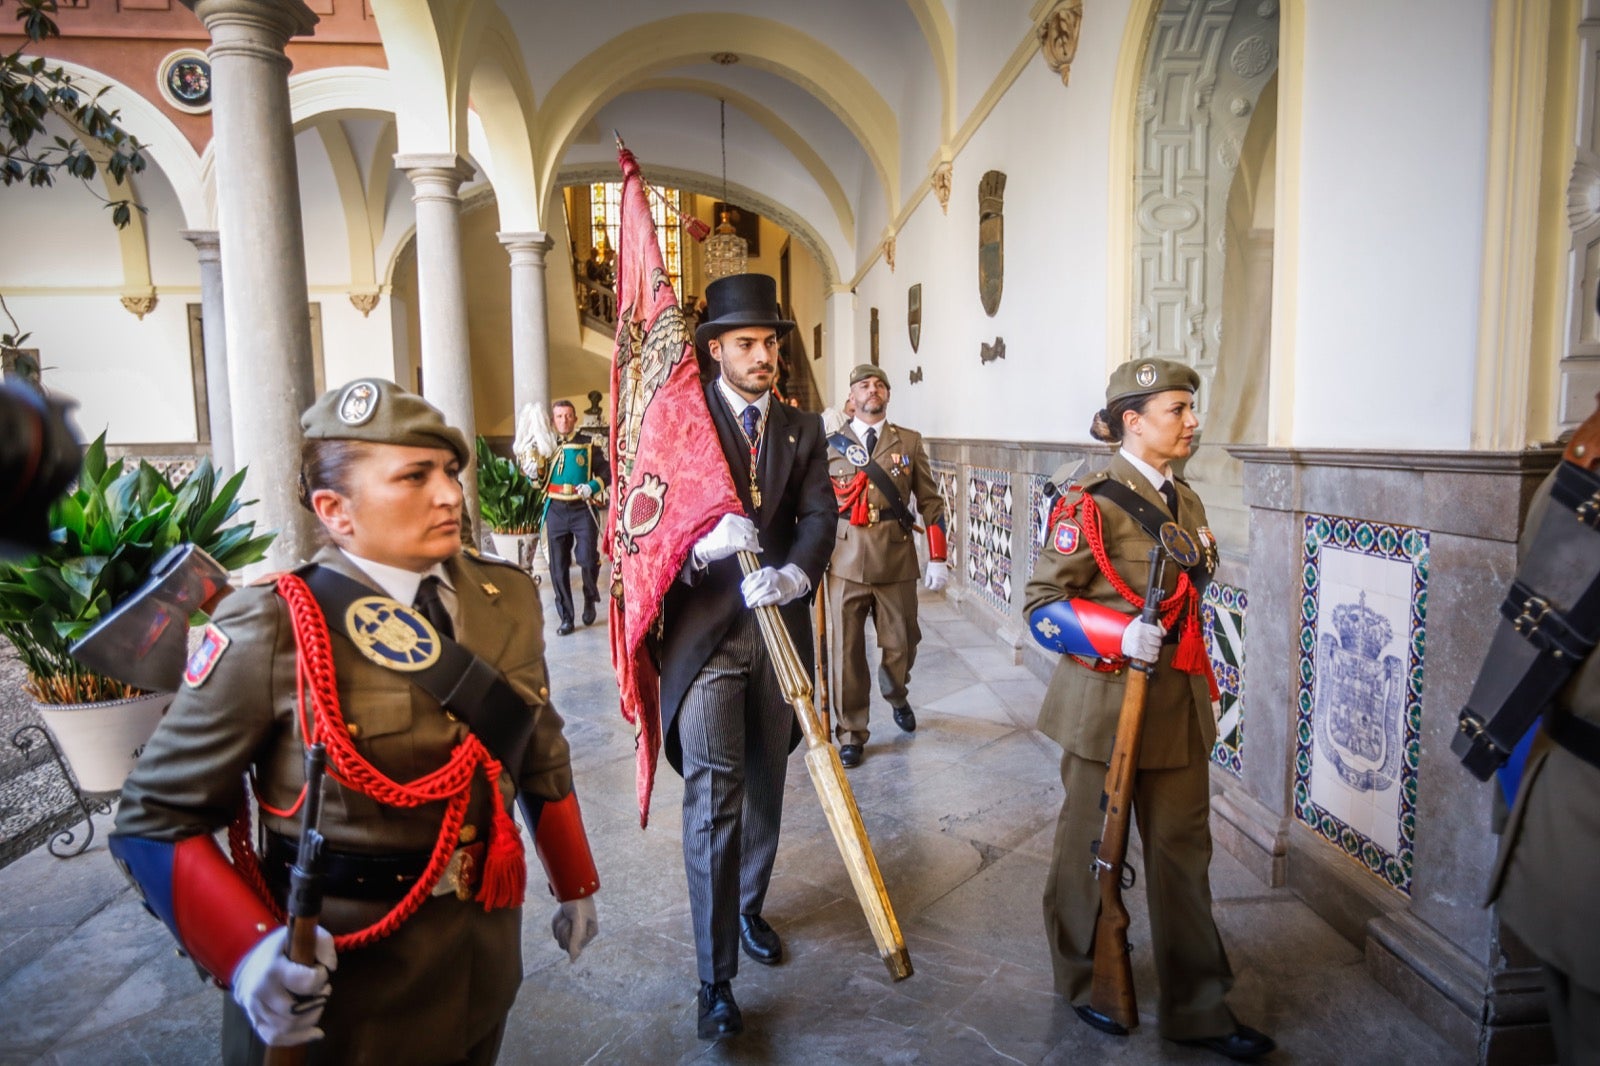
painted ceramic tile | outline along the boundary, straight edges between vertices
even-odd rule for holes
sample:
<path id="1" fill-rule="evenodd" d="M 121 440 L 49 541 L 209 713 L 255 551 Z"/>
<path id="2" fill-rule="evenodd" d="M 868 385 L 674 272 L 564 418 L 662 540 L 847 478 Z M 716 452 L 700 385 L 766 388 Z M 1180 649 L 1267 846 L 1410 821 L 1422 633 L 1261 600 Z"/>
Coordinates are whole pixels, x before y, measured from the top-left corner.
<path id="1" fill-rule="evenodd" d="M 1243 743 L 1243 719 L 1244 627 L 1247 602 L 1246 590 L 1214 581 L 1208 585 L 1202 601 L 1203 632 L 1220 694 L 1221 713 L 1218 723 L 1218 737 L 1211 755 L 1212 761 L 1236 776 L 1242 775 Z"/>
<path id="2" fill-rule="evenodd" d="M 1047 501 L 1044 487 L 1048 480 L 1048 475 L 1028 474 L 1028 488 L 1029 544 L 1028 577 L 1032 576 L 1041 549 L 1048 532 L 1049 509 L 1052 501 Z"/>
<path id="3" fill-rule="evenodd" d="M 956 577 L 961 545 L 961 522 L 959 470 L 956 464 L 938 460 L 930 460 L 931 473 L 945 505 L 948 561 L 951 565 L 952 577 Z"/>
<path id="4" fill-rule="evenodd" d="M 1012 586 L 1012 560 L 1011 556 L 1013 500 L 1010 471 L 973 467 L 968 472 L 968 487 L 966 539 L 968 547 L 967 574 L 970 586 L 1000 611 L 1010 614 Z"/>
<path id="5" fill-rule="evenodd" d="M 1304 526 L 1300 646 L 1294 795 L 1297 818 L 1394 888 L 1409 895 L 1413 870 L 1430 535 L 1425 530 L 1309 513 Z"/>

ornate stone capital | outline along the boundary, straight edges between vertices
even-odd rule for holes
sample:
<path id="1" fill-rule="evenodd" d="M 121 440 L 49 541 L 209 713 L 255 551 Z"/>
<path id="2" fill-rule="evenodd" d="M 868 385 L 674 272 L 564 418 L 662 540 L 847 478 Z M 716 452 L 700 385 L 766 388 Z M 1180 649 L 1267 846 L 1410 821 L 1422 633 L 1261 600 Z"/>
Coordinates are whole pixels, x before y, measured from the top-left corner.
<path id="1" fill-rule="evenodd" d="M 883 246 L 885 260 L 891 272 L 895 271 L 896 237 L 892 234 L 885 238 Z"/>
<path id="2" fill-rule="evenodd" d="M 377 291 L 368 292 L 353 292 L 348 295 L 352 305 L 366 317 L 375 309 L 380 300 L 381 294 Z"/>
<path id="3" fill-rule="evenodd" d="M 523 266 L 544 267 L 547 253 L 552 249 L 554 242 L 548 234 L 540 231 L 528 231 L 524 232 L 497 232 L 497 238 L 508 251 L 512 267 Z"/>
<path id="4" fill-rule="evenodd" d="M 460 186 L 471 178 L 475 172 L 471 164 L 461 156 L 451 153 L 401 153 L 394 157 L 396 166 L 407 174 L 414 187 L 413 201 L 440 200 L 458 203 Z"/>
<path id="5" fill-rule="evenodd" d="M 1069 83 L 1070 69 L 1078 47 L 1083 13 L 1083 0 L 1060 0 L 1039 25 L 1036 32 L 1040 42 L 1041 53 L 1050 69 L 1059 75 L 1064 86 Z"/>
<path id="6" fill-rule="evenodd" d="M 233 53 L 287 63 L 284 48 L 291 37 L 311 34 L 320 18 L 301 0 L 181 0 L 191 9 L 212 35 L 213 43 L 210 55 L 214 63 L 218 55 Z"/>
<path id="7" fill-rule="evenodd" d="M 948 205 L 952 190 L 953 170 L 953 164 L 950 160 L 939 164 L 935 169 L 931 177 L 932 188 L 944 214 L 948 215 Z"/>
<path id="8" fill-rule="evenodd" d="M 124 295 L 119 299 L 123 307 L 141 320 L 144 316 L 152 311 L 158 302 L 158 298 L 154 292 Z"/>

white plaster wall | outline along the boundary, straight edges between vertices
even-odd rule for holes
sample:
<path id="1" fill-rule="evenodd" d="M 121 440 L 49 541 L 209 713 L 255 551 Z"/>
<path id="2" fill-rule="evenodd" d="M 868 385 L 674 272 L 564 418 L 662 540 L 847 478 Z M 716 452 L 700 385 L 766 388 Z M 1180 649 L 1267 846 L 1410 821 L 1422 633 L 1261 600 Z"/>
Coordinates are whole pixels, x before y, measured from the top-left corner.
<path id="1" fill-rule="evenodd" d="M 1101 405 L 1105 380 L 1107 152 L 1111 89 L 1126 4 L 1097 7 L 1097 18 L 1088 19 L 1068 90 L 1039 58 L 1030 63 L 955 161 L 948 218 L 931 194 L 924 199 L 898 237 L 894 274 L 880 261 L 858 286 L 851 338 L 857 362 L 869 358 L 869 307 L 880 307 L 880 363 L 890 372 L 893 418 L 934 436 L 1043 441 L 1086 441 L 1091 414 Z M 1005 291 L 996 317 L 985 316 L 977 288 L 977 182 L 990 168 L 1005 171 Z M 920 351 L 912 355 L 906 328 L 907 288 L 922 282 L 923 323 Z M 1000 336 L 1006 341 L 1005 359 L 981 365 L 978 348 Z M 830 395 L 841 395 L 850 363 L 833 362 Z M 925 381 L 911 386 L 908 372 L 920 364 Z"/>
<path id="2" fill-rule="evenodd" d="M 388 296 L 382 297 L 378 306 L 366 318 L 351 304 L 345 292 L 314 293 L 312 299 L 320 303 L 323 339 L 324 380 L 328 389 L 360 377 L 394 378 L 395 370 L 393 323 Z"/>
<path id="3" fill-rule="evenodd" d="M 347 224 L 336 181 L 319 133 L 313 128 L 308 128 L 295 137 L 308 283 L 312 285 L 348 284 L 350 276 L 350 248 Z"/>
<path id="4" fill-rule="evenodd" d="M 39 188 L 17 185 L 0 189 L 0 233 L 4 234 L 5 254 L 0 255 L 0 291 L 8 294 L 19 287 L 74 286 L 122 286 L 123 272 L 118 234 L 101 202 L 76 180 L 64 179 L 54 187 Z M 103 194 L 103 184 L 96 182 L 95 191 Z"/>
<path id="5" fill-rule="evenodd" d="M 1300 233 L 1292 439 L 1294 445 L 1436 449 L 1468 448 L 1470 442 L 1484 211 L 1492 0 L 1345 0 L 1337 5 L 1308 4 L 1299 219 Z"/>
<path id="6" fill-rule="evenodd" d="M 166 295 L 141 322 L 122 307 L 115 292 L 89 294 L 7 295 L 7 302 L 32 335 L 28 345 L 39 349 L 45 385 L 54 393 L 76 399 L 80 405 L 73 417 L 87 440 L 107 429 L 109 442 L 119 444 L 195 442 L 196 434 L 186 305 L 198 296 Z"/>

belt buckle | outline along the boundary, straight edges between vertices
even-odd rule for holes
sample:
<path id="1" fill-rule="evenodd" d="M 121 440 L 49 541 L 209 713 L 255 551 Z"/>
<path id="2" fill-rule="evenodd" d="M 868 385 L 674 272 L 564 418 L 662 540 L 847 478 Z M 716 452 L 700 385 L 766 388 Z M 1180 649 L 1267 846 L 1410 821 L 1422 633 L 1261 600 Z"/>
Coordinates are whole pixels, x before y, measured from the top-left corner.
<path id="1" fill-rule="evenodd" d="M 879 521 L 880 515 L 880 509 L 875 505 L 868 505 L 868 525 L 874 525 Z"/>

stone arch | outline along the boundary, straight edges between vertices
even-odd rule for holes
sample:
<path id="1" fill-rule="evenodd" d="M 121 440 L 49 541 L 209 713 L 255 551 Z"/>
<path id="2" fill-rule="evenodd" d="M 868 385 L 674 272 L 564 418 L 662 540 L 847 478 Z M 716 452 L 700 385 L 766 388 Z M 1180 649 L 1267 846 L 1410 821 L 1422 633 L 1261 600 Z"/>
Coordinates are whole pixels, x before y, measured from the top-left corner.
<path id="1" fill-rule="evenodd" d="M 472 154 L 497 193 L 501 228 L 511 233 L 543 230 L 535 166 L 535 146 L 530 133 L 530 117 L 535 113 L 534 92 L 523 66 L 513 31 L 503 14 L 497 10 L 479 37 L 468 80 L 471 108 L 482 128 L 482 144 L 472 144 Z"/>
<path id="2" fill-rule="evenodd" d="M 956 48 L 955 32 L 944 4 L 938 0 L 906 0 L 907 5 L 916 19 L 928 44 L 933 68 L 939 80 L 941 95 L 941 144 L 949 144 L 955 134 L 957 122 L 955 92 Z"/>
<path id="3" fill-rule="evenodd" d="M 402 153 L 466 153 L 466 98 L 455 69 L 455 49 L 447 45 L 460 21 L 468 17 L 477 0 L 469 0 L 437 5 L 430 0 L 369 0 L 377 23 L 391 77 L 390 109 L 397 117 L 398 151 Z"/>
<path id="4" fill-rule="evenodd" d="M 856 138 L 874 167 L 892 219 L 900 210 L 899 126 L 894 111 L 865 77 L 827 45 L 780 22 L 755 16 L 709 13 L 676 16 L 638 26 L 614 37 L 573 65 L 554 86 L 539 109 L 540 146 L 538 154 L 541 205 L 547 209 L 555 192 L 560 161 L 580 129 L 609 101 L 662 72 L 685 63 L 702 61 L 711 51 L 726 50 L 738 54 L 744 62 L 794 82 L 826 106 Z"/>

